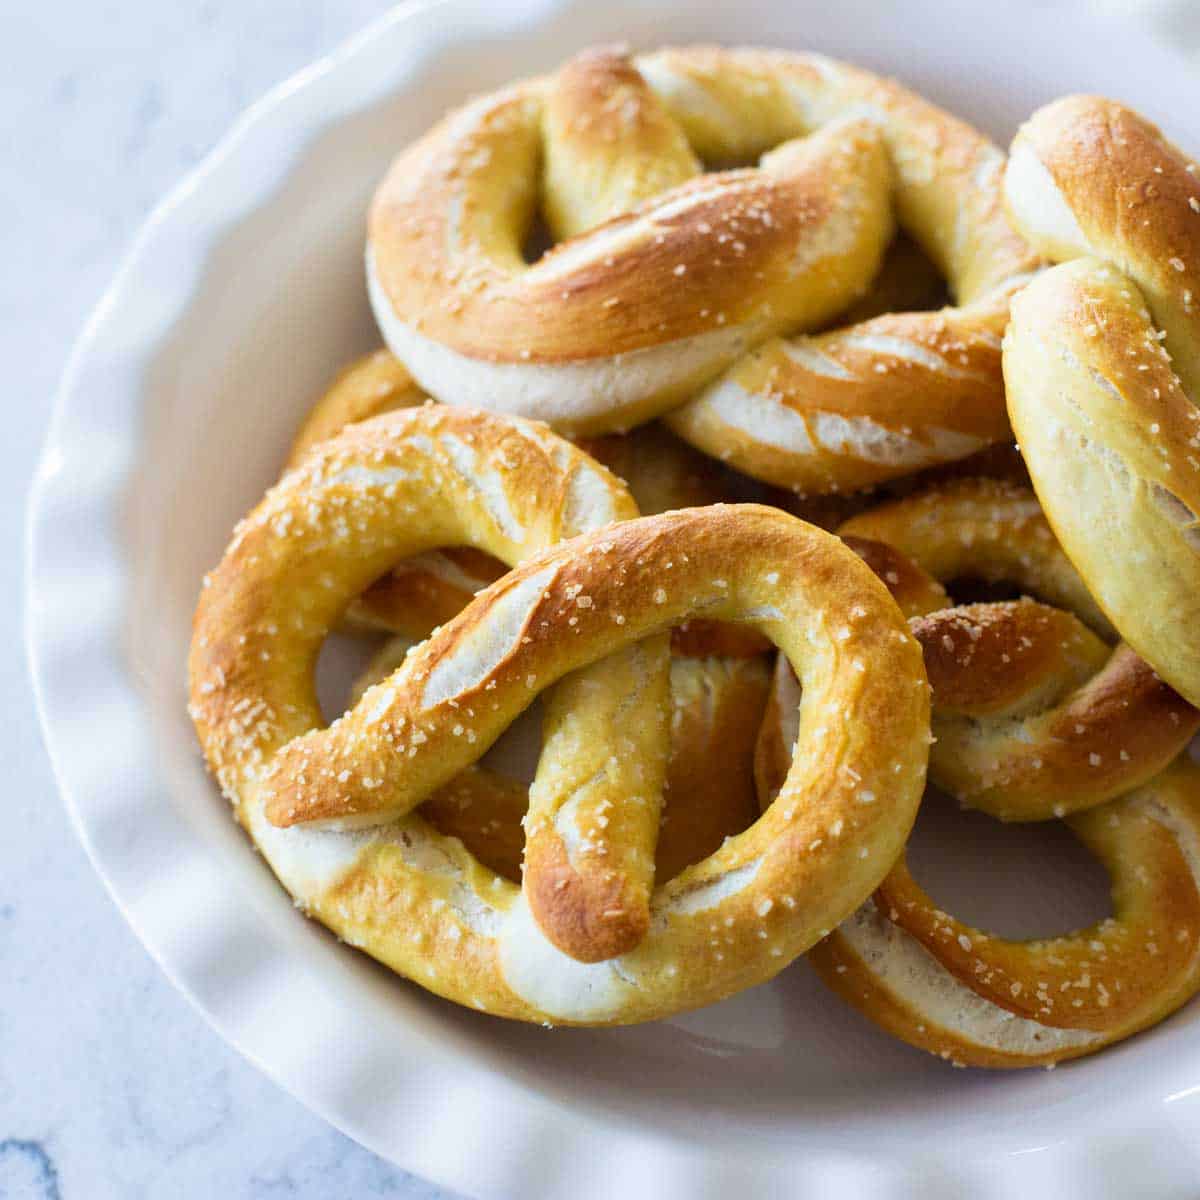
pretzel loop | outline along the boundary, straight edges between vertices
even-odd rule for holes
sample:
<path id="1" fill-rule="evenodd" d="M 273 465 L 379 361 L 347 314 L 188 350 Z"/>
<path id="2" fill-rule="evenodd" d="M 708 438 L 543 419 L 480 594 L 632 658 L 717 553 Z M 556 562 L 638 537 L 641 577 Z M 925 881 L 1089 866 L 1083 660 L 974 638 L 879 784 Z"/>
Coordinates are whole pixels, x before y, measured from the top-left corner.
<path id="1" fill-rule="evenodd" d="M 1010 295 L 1038 262 L 1005 221 L 999 202 L 1003 155 L 979 134 L 893 83 L 819 56 L 692 46 L 630 59 L 611 51 L 588 51 L 546 78 L 527 81 L 468 105 L 399 157 L 377 194 L 371 217 L 368 274 L 377 319 L 391 348 L 435 397 L 544 418 L 565 431 L 621 429 L 663 413 L 679 435 L 750 474 L 801 491 L 846 491 L 971 453 L 1008 435 L 999 368 L 999 341 Z M 781 335 L 817 330 L 866 288 L 891 230 L 893 206 L 902 225 L 944 272 L 962 308 L 880 317 L 831 333 L 785 340 Z M 542 210 L 561 244 L 531 266 L 521 256 L 521 238 L 539 204 Z M 701 166 L 763 157 L 758 168 L 700 175 Z"/>

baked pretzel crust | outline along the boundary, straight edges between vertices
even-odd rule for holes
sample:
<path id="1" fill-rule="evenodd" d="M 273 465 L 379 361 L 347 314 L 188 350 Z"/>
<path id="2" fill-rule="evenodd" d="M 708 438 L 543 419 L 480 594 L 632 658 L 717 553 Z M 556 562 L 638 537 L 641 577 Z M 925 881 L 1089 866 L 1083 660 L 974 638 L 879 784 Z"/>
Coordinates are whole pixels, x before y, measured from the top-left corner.
<path id="1" fill-rule="evenodd" d="M 522 1019 L 604 1024 L 642 1020 L 704 1004 L 772 976 L 869 895 L 898 854 L 916 811 L 927 755 L 928 696 L 919 650 L 884 587 L 835 538 L 770 508 L 719 505 L 627 521 L 555 544 L 557 535 L 628 514 L 633 501 L 602 468 L 539 426 L 434 406 L 401 412 L 356 426 L 319 448 L 247 518 L 200 598 L 190 666 L 192 711 L 207 757 L 264 854 L 297 900 L 345 938 L 443 995 Z M 756 626 L 785 650 L 806 683 L 804 739 L 778 804 L 753 826 L 649 895 L 661 784 L 667 691 L 664 630 L 695 613 Z M 326 729 L 311 689 L 316 650 L 346 604 L 393 559 L 447 542 L 472 544 L 518 564 Z M 539 691 L 557 681 L 527 825 L 523 892 L 480 865 L 456 840 L 439 835 L 411 809 L 478 758 Z M 615 917 L 620 941 L 598 924 Z M 590 940 L 597 961 L 578 961 Z M 522 559 L 536 539 L 549 548 Z"/>
<path id="2" fill-rule="evenodd" d="M 1200 170 L 1145 119 L 1111 100 L 1075 95 L 1040 109 L 1018 133 L 1005 186 L 1009 208 L 1016 225 L 1050 256 L 1062 262 L 1021 293 L 1014 305 L 1003 357 L 1010 414 L 1048 520 L 1102 608 L 1130 645 L 1192 703 L 1200 703 L 1200 365 Z"/>

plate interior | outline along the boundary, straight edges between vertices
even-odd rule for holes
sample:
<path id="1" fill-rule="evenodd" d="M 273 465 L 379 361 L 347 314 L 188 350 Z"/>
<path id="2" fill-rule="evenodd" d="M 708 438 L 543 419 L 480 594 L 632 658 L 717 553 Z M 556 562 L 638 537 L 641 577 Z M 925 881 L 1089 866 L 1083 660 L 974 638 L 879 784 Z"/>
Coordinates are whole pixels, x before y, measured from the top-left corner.
<path id="1" fill-rule="evenodd" d="M 372 188 L 396 150 L 464 96 L 551 66 L 580 45 L 620 39 L 644 46 L 706 39 L 819 49 L 896 75 L 1005 142 L 1035 105 L 1067 90 L 1113 90 L 1113 57 L 1087 29 L 1059 38 L 1050 17 L 1020 22 L 982 5 L 905 5 L 903 20 L 881 21 L 879 6 L 862 0 L 823 5 L 747 0 L 735 6 L 613 3 L 530 6 L 501 41 L 502 19 L 480 6 L 454 5 L 440 50 L 383 100 L 349 101 L 328 81 L 288 100 L 298 130 L 282 163 L 266 158 L 260 170 L 274 175 L 259 199 L 191 253 L 198 267 L 185 304 L 140 370 L 137 457 L 121 498 L 120 550 L 131 577 L 123 636 L 125 663 L 153 730 L 165 786 L 156 793 L 205 849 L 207 862 L 246 907 L 323 971 L 372 996 L 380 1040 L 420 1030 L 543 1094 L 627 1125 L 688 1140 L 789 1149 L 803 1129 L 835 1145 L 896 1146 L 973 1124 L 1011 1130 L 1013 1145 L 1033 1144 L 1055 1112 L 1107 1103 L 1115 1078 L 1139 1076 L 1187 1046 L 1195 1058 L 1200 1006 L 1194 1005 L 1151 1035 L 1054 1074 L 956 1071 L 881 1034 L 826 991 L 802 961 L 774 981 L 709 1009 L 647 1026 L 604 1032 L 529 1028 L 459 1011 L 384 971 L 297 916 L 238 830 L 204 773 L 184 706 L 184 665 L 201 575 L 217 562 L 234 524 L 277 475 L 293 430 L 333 373 L 348 359 L 377 345 L 362 281 L 363 218 Z M 919 875 L 946 907 L 1006 934 L 1046 934 L 1084 924 L 1106 911 L 1104 878 L 1060 830 L 1002 829 L 985 818 L 963 816 L 935 796 L 925 806 L 912 856 Z M 1200 122 L 1177 77 L 1135 53 L 1122 60 L 1116 91 L 1160 119 L 1183 144 L 1200 149 Z M 206 176 L 191 203 L 203 205 L 205 190 L 250 187 L 245 153 Z M 384 73 L 377 56 L 395 53 L 397 79 L 408 69 L 398 40 L 360 50 L 362 70 Z M 98 421 L 78 395 L 69 399 L 65 429 Z M 329 102 L 331 95 L 347 111 L 323 127 L 306 107 Z M 330 655 L 329 677 L 346 676 L 355 650 Z"/>

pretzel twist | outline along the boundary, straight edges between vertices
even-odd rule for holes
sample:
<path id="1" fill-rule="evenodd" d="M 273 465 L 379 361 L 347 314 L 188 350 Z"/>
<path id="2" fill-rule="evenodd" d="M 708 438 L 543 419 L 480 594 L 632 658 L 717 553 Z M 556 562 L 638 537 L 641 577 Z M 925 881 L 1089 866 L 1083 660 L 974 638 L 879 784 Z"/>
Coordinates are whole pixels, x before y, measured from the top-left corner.
<path id="1" fill-rule="evenodd" d="M 703 1004 L 770 977 L 861 902 L 894 860 L 912 821 L 924 774 L 929 702 L 919 652 L 888 594 L 837 540 L 771 509 L 719 505 L 619 523 L 523 558 L 534 545 L 629 514 L 633 504 L 614 479 L 569 445 L 526 423 L 435 407 L 397 413 L 353 428 L 320 448 L 277 486 L 243 524 L 200 599 L 190 665 L 192 712 L 208 760 L 264 854 L 297 900 L 342 936 L 444 996 L 519 1019 L 599 1024 L 643 1020 Z M 649 896 L 665 742 L 666 656 L 658 634 L 695 612 L 758 626 L 789 655 L 807 685 L 803 742 L 778 807 Z M 395 559 L 444 543 L 475 545 L 519 566 L 479 596 L 334 726 L 322 728 L 311 672 L 321 640 L 346 604 Z M 545 747 L 531 794 L 522 892 L 480 865 L 456 839 L 439 836 L 411 810 L 479 757 L 538 691 L 557 682 L 548 702 Z"/>
<path id="2" fill-rule="evenodd" d="M 970 453 L 1007 436 L 998 347 L 1010 294 L 1038 263 L 1005 221 L 998 197 L 1003 155 L 976 132 L 893 83 L 819 56 L 693 46 L 630 59 L 610 51 L 585 52 L 553 75 L 520 83 L 460 109 L 400 156 L 377 193 L 369 223 L 368 278 L 377 319 L 389 345 L 431 393 L 450 402 L 482 405 L 545 419 L 564 432 L 623 429 L 663 413 L 676 433 L 749 474 L 801 491 L 849 490 Z M 900 223 L 945 274 L 961 308 L 877 317 L 844 330 L 786 341 L 777 335 L 818 329 L 868 287 L 891 231 L 893 207 Z M 522 239 L 540 199 L 543 214 L 562 243 L 531 266 L 522 259 Z M 702 165 L 764 156 L 758 168 L 701 175 Z"/>
<path id="3" fill-rule="evenodd" d="M 1003 355 L 1010 414 L 1043 506 L 1055 532 L 1101 606 L 1129 644 L 1190 701 L 1200 703 L 1200 362 L 1200 169 L 1144 118 L 1112 101 L 1074 95 L 1039 110 L 1018 133 L 1004 186 L 1013 222 L 1048 256 L 1063 263 L 1032 283 L 1016 301 Z"/>
<path id="4" fill-rule="evenodd" d="M 672 658 L 670 680 L 670 748 L 664 783 L 663 805 L 655 851 L 655 881 L 661 884 L 717 850 L 726 838 L 741 832 L 754 822 L 759 812 L 752 772 L 756 745 L 771 681 L 764 656 L 707 658 L 678 655 Z M 485 866 L 514 883 L 521 882 L 524 841 L 522 822 L 528 810 L 528 787 L 512 778 L 481 766 L 467 769 L 421 804 L 420 815 L 442 834 L 455 837 Z M 401 665 L 412 644 L 407 638 L 393 638 L 386 643 L 354 685 L 352 699 L 356 703 L 370 686 L 382 681 Z"/>

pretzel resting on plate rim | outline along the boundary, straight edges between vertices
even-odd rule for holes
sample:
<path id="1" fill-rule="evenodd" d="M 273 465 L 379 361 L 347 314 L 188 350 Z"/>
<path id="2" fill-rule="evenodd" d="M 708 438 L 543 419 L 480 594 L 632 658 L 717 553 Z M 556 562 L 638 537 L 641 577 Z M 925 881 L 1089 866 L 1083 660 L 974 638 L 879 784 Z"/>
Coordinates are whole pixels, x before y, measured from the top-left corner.
<path id="1" fill-rule="evenodd" d="M 500 1015 L 536 1021 L 601 1024 L 644 1020 L 709 1003 L 771 977 L 862 902 L 899 854 L 919 802 L 927 756 L 928 692 L 919 650 L 886 590 L 837 539 L 770 508 L 719 505 L 628 521 L 632 503 L 613 476 L 539 425 L 467 411 L 428 406 L 366 421 L 316 449 L 243 522 L 200 597 L 190 662 L 191 709 L 208 761 L 260 849 L 297 901 L 341 936 L 437 993 Z M 755 625 L 788 655 L 806 686 L 801 745 L 778 803 L 708 858 L 652 890 L 653 856 L 666 747 L 667 629 L 693 613 Z M 344 607 L 395 560 L 444 544 L 475 546 L 517 565 L 327 728 L 312 688 L 316 652 Z M 456 839 L 441 836 L 411 810 L 478 759 L 539 691 L 550 692 L 542 756 L 531 792 L 522 889 L 481 866 Z M 556 948 L 563 941 L 597 961 L 582 962 Z"/>
<path id="2" fill-rule="evenodd" d="M 1009 436 L 998 357 L 1009 297 L 1037 265 L 1037 258 L 1007 223 L 1001 206 L 1002 153 L 976 131 L 890 81 L 821 56 L 690 46 L 632 58 L 613 50 L 585 51 L 551 75 L 515 84 L 465 105 L 401 154 L 375 196 L 369 223 L 367 271 L 374 312 L 388 345 L 428 392 L 447 403 L 477 405 L 545 420 L 561 431 L 586 434 L 624 429 L 661 415 L 679 436 L 750 475 L 802 492 L 848 491 L 971 453 Z M 886 314 L 833 332 L 816 333 L 869 288 L 896 220 L 944 273 L 960 306 L 933 313 Z M 531 265 L 522 254 L 526 231 L 539 208 L 559 244 Z M 757 167 L 704 173 L 703 165 L 757 160 Z"/>
<path id="3" fill-rule="evenodd" d="M 1013 222 L 1047 256 L 1059 262 L 1019 295 L 1005 342 L 1004 361 L 1010 416 L 1050 523 L 1099 604 L 1130 645 L 1191 702 L 1200 705 L 1200 169 L 1146 120 L 1111 100 L 1073 95 L 1040 109 L 1019 131 L 1004 185 Z"/>
<path id="4" fill-rule="evenodd" d="M 847 538 L 888 584 L 922 644 L 931 681 L 935 742 L 929 773 L 937 784 L 976 785 L 1008 819 L 1050 816 L 1023 787 L 1038 781 L 1037 801 L 1071 813 L 1066 823 L 1111 874 L 1114 916 L 1067 936 L 1023 942 L 1001 938 L 960 921 L 937 905 L 912 877 L 903 854 L 872 899 L 809 953 L 809 960 L 834 990 L 895 1036 L 964 1066 L 1040 1066 L 1094 1051 L 1162 1019 L 1200 989 L 1200 769 L 1179 756 L 1200 724 L 1200 715 L 1161 682 L 1125 646 L 1113 651 L 1071 614 L 1030 600 L 949 607 L 938 583 L 902 551 L 910 549 L 949 580 L 973 565 L 979 574 L 1035 581 L 1058 598 L 1083 594 L 1025 490 L 988 481 L 967 481 L 884 506 L 847 522 Z M 768 803 L 786 762 L 800 690 L 793 674 L 781 662 L 759 740 L 756 771 L 761 800 Z M 994 728 L 996 712 L 1011 714 L 1003 737 Z M 1049 771 L 1030 771 L 1035 753 L 1053 764 Z M 1107 771 L 1091 746 L 1100 746 L 1114 765 Z M 1015 783 L 1019 809 L 1000 785 Z M 866 537 L 888 535 L 904 549 Z"/>

